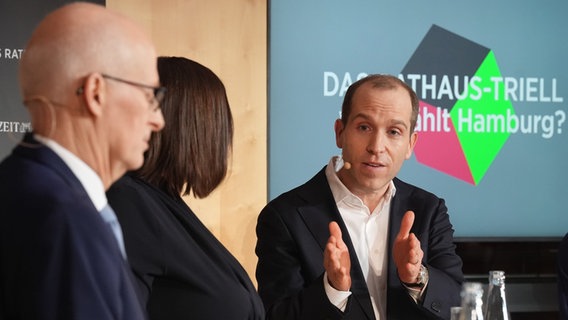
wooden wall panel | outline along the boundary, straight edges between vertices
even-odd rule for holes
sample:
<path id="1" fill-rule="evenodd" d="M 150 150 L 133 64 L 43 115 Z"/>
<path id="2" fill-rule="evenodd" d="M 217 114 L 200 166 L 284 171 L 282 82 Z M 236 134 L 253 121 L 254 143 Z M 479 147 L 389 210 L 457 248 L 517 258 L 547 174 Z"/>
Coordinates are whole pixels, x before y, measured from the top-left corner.
<path id="1" fill-rule="evenodd" d="M 227 179 L 209 198 L 200 200 L 189 197 L 185 199 L 206 225 L 241 262 L 255 283 L 254 272 L 256 261 L 254 250 L 256 239 L 254 230 L 258 214 L 267 201 L 267 4 L 264 0 L 107 0 L 107 7 L 119 11 L 135 20 L 143 26 L 155 42 L 159 55 L 184 56 L 206 65 L 219 75 L 226 87 L 235 123 L 235 137 L 231 165 Z"/>

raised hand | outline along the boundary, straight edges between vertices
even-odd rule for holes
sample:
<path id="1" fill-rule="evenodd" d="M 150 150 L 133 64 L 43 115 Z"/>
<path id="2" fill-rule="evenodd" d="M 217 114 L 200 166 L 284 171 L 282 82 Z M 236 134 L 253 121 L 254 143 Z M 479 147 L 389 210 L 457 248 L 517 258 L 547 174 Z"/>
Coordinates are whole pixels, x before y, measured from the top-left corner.
<path id="1" fill-rule="evenodd" d="M 351 286 L 350 267 L 350 258 L 348 249 L 342 239 L 342 234 L 339 225 L 333 220 L 329 225 L 330 236 L 326 245 L 324 252 L 324 267 L 327 273 L 328 281 L 331 286 L 337 290 L 344 291 L 349 291 Z"/>
<path id="2" fill-rule="evenodd" d="M 420 242 L 414 233 L 409 233 L 413 224 L 415 216 L 413 211 L 407 211 L 403 217 L 400 229 L 393 246 L 393 256 L 397 269 L 400 280 L 406 283 L 415 283 L 420 271 L 423 255 L 424 254 L 420 246 Z"/>

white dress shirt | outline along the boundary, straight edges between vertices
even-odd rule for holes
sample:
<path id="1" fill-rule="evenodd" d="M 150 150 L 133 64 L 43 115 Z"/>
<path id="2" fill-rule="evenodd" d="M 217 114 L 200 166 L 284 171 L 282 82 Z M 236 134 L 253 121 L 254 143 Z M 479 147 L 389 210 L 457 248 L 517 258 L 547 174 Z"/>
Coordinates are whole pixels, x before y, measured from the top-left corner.
<path id="1" fill-rule="evenodd" d="M 387 268 L 388 264 L 388 229 L 391 200 L 396 191 L 394 183 L 390 182 L 388 189 L 376 208 L 371 212 L 361 199 L 349 191 L 339 179 L 334 169 L 337 157 L 332 157 L 326 169 L 326 176 L 339 211 L 346 225 L 360 265 L 367 283 L 376 320 L 386 319 L 387 283 L 388 272 Z M 337 291 L 329 285 L 326 274 L 324 284 L 329 300 L 340 309 L 344 311 L 350 292 Z"/>
<path id="2" fill-rule="evenodd" d="M 60 157 L 78 179 L 96 208 L 101 215 L 102 219 L 108 224 L 115 237 L 121 251 L 123 258 L 127 259 L 124 246 L 124 242 L 121 227 L 112 208 L 107 208 L 108 202 L 102 181 L 98 174 L 88 165 L 74 154 L 53 140 L 39 135 L 35 133 L 34 138 L 49 148 Z M 103 213 L 103 207 L 105 210 Z"/>

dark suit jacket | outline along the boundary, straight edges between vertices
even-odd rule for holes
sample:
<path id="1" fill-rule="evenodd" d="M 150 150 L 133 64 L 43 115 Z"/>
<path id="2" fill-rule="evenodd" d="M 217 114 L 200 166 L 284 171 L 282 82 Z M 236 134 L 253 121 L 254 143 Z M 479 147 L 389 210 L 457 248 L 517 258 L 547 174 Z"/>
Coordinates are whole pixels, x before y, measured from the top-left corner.
<path id="1" fill-rule="evenodd" d="M 122 226 L 127 254 L 137 279 L 138 288 L 146 304 L 151 319 L 190 319 L 217 320 L 241 319 L 262 320 L 265 316 L 262 302 L 247 273 L 233 256 L 202 223 L 180 197 L 173 198 L 162 191 L 137 178 L 127 175 L 114 184 L 107 193 L 108 198 L 117 215 Z"/>
<path id="2" fill-rule="evenodd" d="M 568 320 L 568 233 L 563 238 L 560 243 L 558 252 L 557 257 L 557 262 L 558 289 L 558 293 L 559 311 L 560 319 L 564 320 Z"/>
<path id="3" fill-rule="evenodd" d="M 0 206 L 0 319 L 91 319 L 95 320 L 112 319 L 127 319 L 138 320 L 144 318 L 141 306 L 131 283 L 131 273 L 123 258 L 113 234 L 96 209 L 79 181 L 61 159 L 47 147 L 41 145 L 28 134 L 24 141 L 36 147 L 18 146 L 0 165 L 0 194 L 2 199 Z"/>
<path id="4" fill-rule="evenodd" d="M 259 217 L 257 227 L 258 240 L 256 250 L 259 259 L 256 272 L 260 294 L 267 310 L 267 319 L 375 319 L 367 286 L 346 227 L 338 210 L 325 175 L 325 167 L 307 183 L 281 195 L 266 205 Z M 453 230 L 443 201 L 430 193 L 395 179 L 396 193 L 391 205 L 389 232 L 389 253 L 387 293 L 387 319 L 423 319 L 440 317 L 450 319 L 450 307 L 459 305 L 461 285 L 463 278 L 461 259 L 456 255 L 453 240 Z M 391 252 L 394 239 L 400 228 L 402 217 L 407 210 L 415 211 L 415 220 L 412 230 L 421 242 L 424 253 L 423 262 L 429 270 L 429 282 L 421 303 L 417 305 L 408 294 L 398 277 Z M 352 294 L 344 314 L 328 301 L 323 285 L 323 251 L 329 236 L 328 223 L 336 220 L 341 228 L 344 240 L 349 249 L 351 260 Z"/>

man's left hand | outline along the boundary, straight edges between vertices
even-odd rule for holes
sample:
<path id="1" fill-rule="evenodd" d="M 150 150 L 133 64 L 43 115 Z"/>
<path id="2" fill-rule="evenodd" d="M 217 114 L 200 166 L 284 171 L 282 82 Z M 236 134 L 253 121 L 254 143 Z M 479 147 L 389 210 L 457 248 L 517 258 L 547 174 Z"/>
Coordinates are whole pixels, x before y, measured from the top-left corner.
<path id="1" fill-rule="evenodd" d="M 393 245 L 393 256 L 400 280 L 405 283 L 411 284 L 416 282 L 419 274 L 423 256 L 424 254 L 420 246 L 420 242 L 414 233 L 409 233 L 413 224 L 415 216 L 413 211 L 407 211 L 402 220 L 401 227 Z"/>

